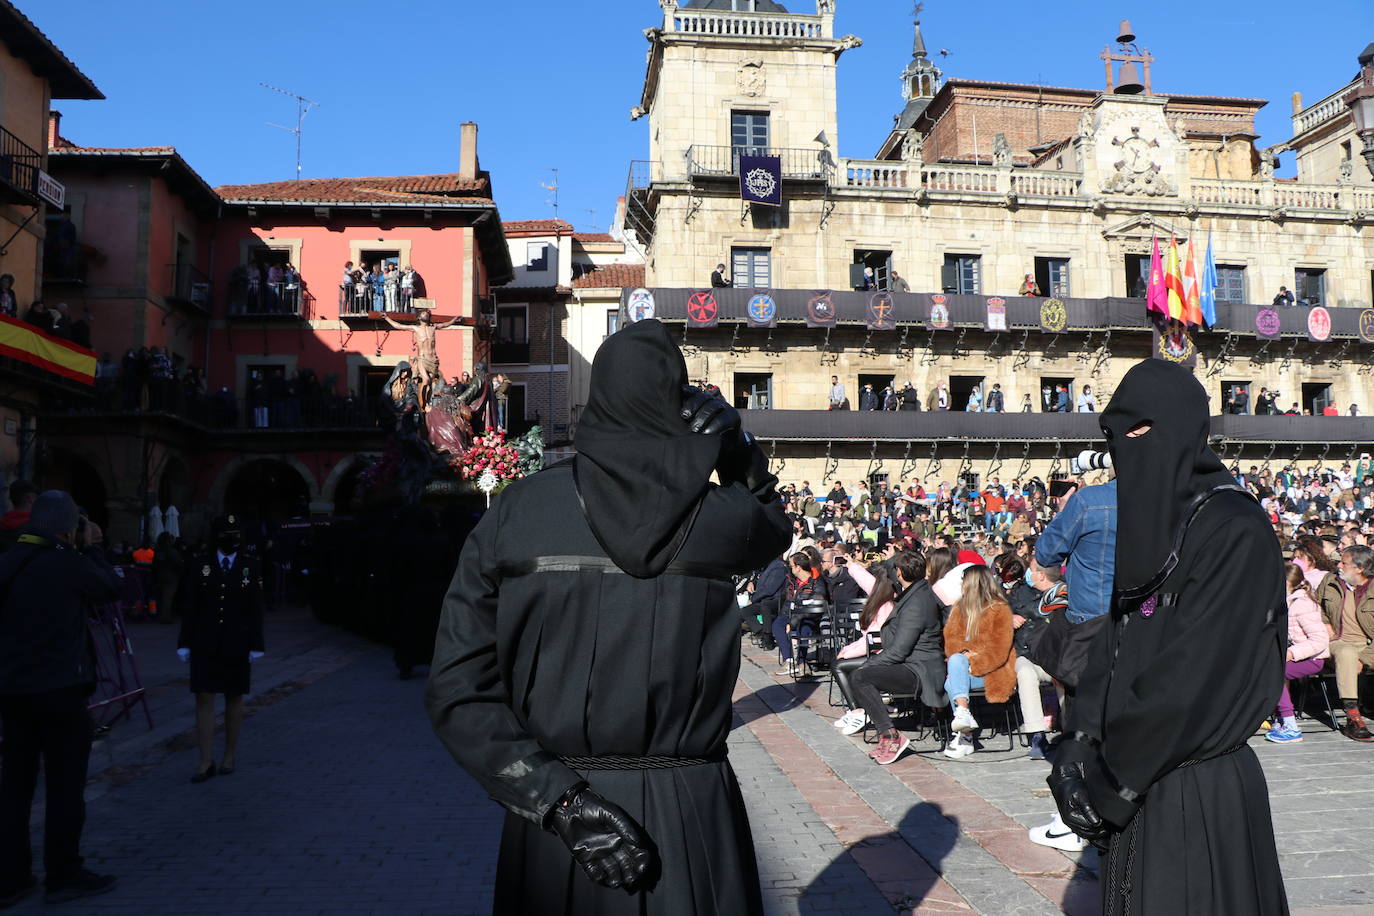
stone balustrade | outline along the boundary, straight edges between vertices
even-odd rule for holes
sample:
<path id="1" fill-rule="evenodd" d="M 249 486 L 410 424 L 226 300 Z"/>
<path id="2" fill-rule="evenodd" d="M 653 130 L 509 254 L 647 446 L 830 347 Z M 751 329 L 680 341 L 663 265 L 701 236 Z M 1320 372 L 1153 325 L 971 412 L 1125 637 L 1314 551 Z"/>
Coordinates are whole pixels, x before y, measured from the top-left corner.
<path id="1" fill-rule="evenodd" d="M 898 161 L 842 159 L 840 172 L 844 177 L 845 187 L 880 189 L 905 189 L 912 187 L 911 170 L 907 163 Z"/>
<path id="2" fill-rule="evenodd" d="M 824 17 L 816 16 L 687 9 L 675 9 L 668 18 L 671 28 L 664 30 L 678 33 L 736 38 L 786 39 L 821 39 L 830 37 Z"/>
<path id="3" fill-rule="evenodd" d="M 1080 196 L 1083 182 L 1082 174 L 1057 171 L 1049 172 L 1028 171 L 1026 172 L 1013 172 L 1010 179 L 1011 190 L 1021 197 L 1071 198 Z"/>
<path id="4" fill-rule="evenodd" d="M 1257 181 L 1201 179 L 1194 178 L 1191 183 L 1193 194 L 1198 203 L 1250 207 L 1272 206 L 1272 196 L 1269 192 L 1270 183 Z"/>
<path id="5" fill-rule="evenodd" d="M 1295 185 L 1276 184 L 1274 188 L 1274 202 L 1277 207 L 1317 210 L 1344 210 L 1341 200 L 1341 188 L 1336 186 Z"/>
<path id="6" fill-rule="evenodd" d="M 1356 81 L 1297 113 L 1292 119 L 1294 136 L 1300 135 L 1327 121 L 1347 114 L 1348 108 L 1344 100 L 1345 95 L 1359 83 Z"/>
<path id="7" fill-rule="evenodd" d="M 1007 189 L 999 187 L 999 174 L 1005 171 L 991 166 L 964 166 L 924 165 L 920 169 L 921 183 L 928 191 L 994 194 Z"/>

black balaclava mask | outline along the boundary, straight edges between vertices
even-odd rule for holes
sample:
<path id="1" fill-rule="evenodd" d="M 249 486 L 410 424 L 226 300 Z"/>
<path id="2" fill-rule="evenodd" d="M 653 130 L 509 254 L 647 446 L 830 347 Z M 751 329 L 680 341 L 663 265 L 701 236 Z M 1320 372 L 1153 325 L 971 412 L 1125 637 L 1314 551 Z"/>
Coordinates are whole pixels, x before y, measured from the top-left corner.
<path id="1" fill-rule="evenodd" d="M 647 578 L 662 574 L 678 549 L 689 518 L 706 490 L 720 451 L 720 436 L 691 433 L 680 414 L 687 374 L 684 358 L 662 323 L 648 318 L 630 325 L 608 338 L 596 354 L 592 370 L 589 401 L 577 425 L 575 469 L 578 489 L 592 534 L 618 567 L 634 577 Z"/>
<path id="2" fill-rule="evenodd" d="M 224 531 L 219 534 L 216 539 L 216 545 L 219 551 L 227 556 L 236 553 L 240 545 L 240 534 L 236 531 Z"/>
<path id="3" fill-rule="evenodd" d="M 1190 503 L 1203 491 L 1235 482 L 1208 443 L 1210 426 L 1207 393 L 1188 369 L 1161 359 L 1145 359 L 1128 371 L 1100 418 L 1116 472 L 1118 513 L 1116 543 L 1115 589 L 1118 593 L 1143 586 L 1164 566 Z M 1150 431 L 1131 439 L 1126 432 L 1145 423 L 1151 424 Z"/>

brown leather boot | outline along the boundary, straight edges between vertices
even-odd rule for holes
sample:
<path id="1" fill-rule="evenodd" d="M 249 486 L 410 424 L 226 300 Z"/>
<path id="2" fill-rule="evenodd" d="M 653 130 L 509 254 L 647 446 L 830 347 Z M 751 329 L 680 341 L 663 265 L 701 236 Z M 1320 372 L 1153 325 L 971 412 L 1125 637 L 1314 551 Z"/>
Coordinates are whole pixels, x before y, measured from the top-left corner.
<path id="1" fill-rule="evenodd" d="M 1370 732 L 1364 719 L 1357 709 L 1347 710 L 1347 720 L 1340 730 L 1342 734 L 1353 740 L 1364 742 L 1374 741 L 1374 735 Z"/>

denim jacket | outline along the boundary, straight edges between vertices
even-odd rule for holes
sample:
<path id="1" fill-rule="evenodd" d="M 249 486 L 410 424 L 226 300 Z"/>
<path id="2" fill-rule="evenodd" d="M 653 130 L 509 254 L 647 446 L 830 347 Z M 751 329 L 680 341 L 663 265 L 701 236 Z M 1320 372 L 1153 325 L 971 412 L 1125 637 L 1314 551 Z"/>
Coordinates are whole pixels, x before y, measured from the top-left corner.
<path id="1" fill-rule="evenodd" d="M 1117 482 L 1113 480 L 1106 484 L 1088 487 L 1074 494 L 1065 507 L 1049 524 L 1036 543 L 1035 559 L 1045 568 L 1067 563 L 1066 581 L 1069 587 L 1067 618 L 1070 623 L 1079 623 L 1108 612 L 1113 588 L 1117 514 Z"/>

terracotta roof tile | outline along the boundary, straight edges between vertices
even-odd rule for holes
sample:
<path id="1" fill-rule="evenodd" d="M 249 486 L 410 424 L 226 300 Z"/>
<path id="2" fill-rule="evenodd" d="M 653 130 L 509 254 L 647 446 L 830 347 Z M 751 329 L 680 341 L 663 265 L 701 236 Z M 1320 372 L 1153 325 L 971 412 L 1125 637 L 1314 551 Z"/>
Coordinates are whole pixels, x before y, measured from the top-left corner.
<path id="1" fill-rule="evenodd" d="M 572 233 L 574 228 L 571 224 L 560 219 L 541 219 L 537 220 L 511 220 L 503 221 L 503 228 L 506 233 L 528 233 L 532 234 L 541 233 Z"/>
<path id="2" fill-rule="evenodd" d="M 611 242 L 616 241 L 610 233 L 574 233 L 574 239 L 580 242 Z"/>
<path id="3" fill-rule="evenodd" d="M 645 266 L 641 264 L 613 264 L 603 266 L 580 276 L 573 281 L 574 288 L 589 288 L 642 287 L 645 283 Z"/>
<path id="4" fill-rule="evenodd" d="M 431 200 L 440 201 L 450 197 L 487 198 L 490 186 L 488 178 L 484 175 L 474 180 L 462 179 L 455 174 L 288 180 L 255 184 L 218 186 L 215 190 L 228 202 L 252 200 L 291 202 L 333 202 L 366 203 L 407 202 Z"/>

